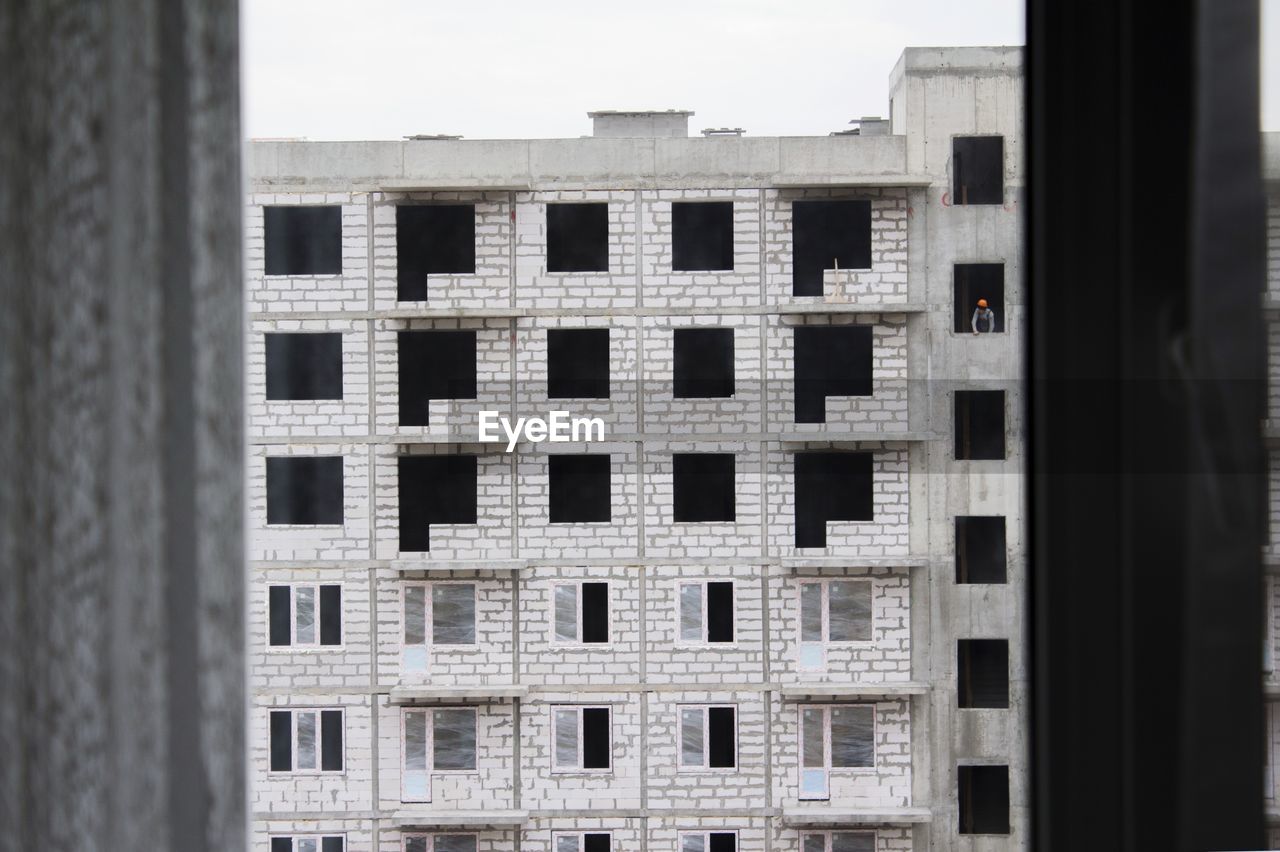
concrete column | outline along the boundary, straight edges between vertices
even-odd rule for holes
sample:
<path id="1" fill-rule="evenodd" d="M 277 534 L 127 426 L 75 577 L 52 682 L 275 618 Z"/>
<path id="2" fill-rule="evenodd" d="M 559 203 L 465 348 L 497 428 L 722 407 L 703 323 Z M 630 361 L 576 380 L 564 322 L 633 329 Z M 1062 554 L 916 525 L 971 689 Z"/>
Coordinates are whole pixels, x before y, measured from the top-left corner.
<path id="1" fill-rule="evenodd" d="M 237 850 L 245 847 L 241 201 L 237 6 L 234 0 L 122 0 L 110 3 L 21 0 L 0 7 L 0 850 Z"/>

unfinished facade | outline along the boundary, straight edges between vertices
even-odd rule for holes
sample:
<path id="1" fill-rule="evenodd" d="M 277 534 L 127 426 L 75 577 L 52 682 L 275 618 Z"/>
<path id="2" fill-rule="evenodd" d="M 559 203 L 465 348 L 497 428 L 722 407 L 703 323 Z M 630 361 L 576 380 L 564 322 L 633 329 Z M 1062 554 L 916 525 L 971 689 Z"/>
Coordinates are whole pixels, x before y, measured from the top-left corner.
<path id="1" fill-rule="evenodd" d="M 1021 394 L 1021 50 L 1013 48 L 907 49 L 890 78 L 890 120 L 863 123 L 860 133 L 811 138 L 687 137 L 688 113 L 594 113 L 598 134 L 585 139 L 251 144 L 248 225 L 252 713 L 250 729 L 255 849 L 274 852 L 877 852 L 1027 848 Z M 488 410 L 514 421 L 564 411 L 604 422 L 604 441 L 481 442 L 478 425 Z M 997 312 L 993 331 L 975 336 L 969 325 L 979 297 Z"/>

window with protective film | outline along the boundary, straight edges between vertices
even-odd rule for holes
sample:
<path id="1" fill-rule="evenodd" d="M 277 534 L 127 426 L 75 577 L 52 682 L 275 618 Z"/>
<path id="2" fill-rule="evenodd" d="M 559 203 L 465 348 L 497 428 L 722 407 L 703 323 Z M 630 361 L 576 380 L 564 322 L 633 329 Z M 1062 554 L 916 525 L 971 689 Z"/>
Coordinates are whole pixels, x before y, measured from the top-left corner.
<path id="1" fill-rule="evenodd" d="M 875 765 L 875 705 L 807 705 L 800 708 L 801 765 L 799 799 L 824 800 L 830 798 L 830 775 L 833 770 L 872 769 Z"/>

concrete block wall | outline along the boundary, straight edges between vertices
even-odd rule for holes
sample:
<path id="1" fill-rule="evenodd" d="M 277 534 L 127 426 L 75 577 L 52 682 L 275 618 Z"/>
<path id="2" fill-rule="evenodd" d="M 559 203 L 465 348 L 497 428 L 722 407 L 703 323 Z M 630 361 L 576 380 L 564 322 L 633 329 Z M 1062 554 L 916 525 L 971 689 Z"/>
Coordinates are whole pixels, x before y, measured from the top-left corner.
<path id="1" fill-rule="evenodd" d="M 254 782 L 255 848 L 266 850 L 272 833 L 342 831 L 351 850 L 402 850 L 404 820 L 465 811 L 527 811 L 520 830 L 473 825 L 481 850 L 551 851 L 555 831 L 609 830 L 617 850 L 675 850 L 684 830 L 736 830 L 741 851 L 798 852 L 802 833 L 784 815 L 797 799 L 799 701 L 783 700 L 779 686 L 818 681 L 834 687 L 924 680 L 934 690 L 926 697 L 822 699 L 876 707 L 875 768 L 832 771 L 831 801 L 804 807 L 930 810 L 933 823 L 912 828 L 901 820 L 871 826 L 879 850 L 968 848 L 955 835 L 955 759 L 998 759 L 1020 748 L 1020 711 L 954 711 L 954 635 L 1020 635 L 1021 549 L 1017 452 L 1006 463 L 950 464 L 950 400 L 930 391 L 936 383 L 1016 381 L 1015 333 L 980 339 L 950 333 L 952 262 L 997 259 L 1006 263 L 1009 329 L 1018 328 L 1020 245 L 1008 211 L 942 211 L 935 186 L 779 187 L 745 172 L 705 182 L 585 179 L 547 142 L 537 163 L 561 170 L 513 192 L 511 178 L 475 190 L 392 191 L 355 162 L 345 191 L 321 191 L 304 177 L 256 182 L 249 200 L 250 394 L 249 508 L 253 542 Z M 437 777 L 429 804 L 400 801 L 404 706 L 391 703 L 392 690 L 506 685 L 528 689 L 520 700 L 440 698 L 431 707 L 477 702 L 477 771 Z M 435 404 L 444 433 L 398 425 L 397 330 L 476 328 L 479 398 Z M 859 323 L 873 328 L 873 396 L 827 399 L 827 425 L 795 425 L 791 380 L 794 326 Z M 791 204 L 798 199 L 868 198 L 872 211 L 872 269 L 827 272 L 826 299 L 791 296 Z M 396 300 L 395 205 L 474 202 L 476 210 L 476 273 L 432 277 L 425 302 Z M 874 457 L 874 522 L 829 522 L 825 549 L 795 549 L 793 453 L 825 449 L 867 450 Z M 417 454 L 477 455 L 477 524 L 432 526 L 430 552 L 400 553 L 397 458 Z M 263 204 L 336 203 L 343 207 L 343 274 L 317 277 L 263 275 Z M 860 580 L 872 586 L 872 641 L 830 646 L 825 672 L 797 671 L 797 583 L 808 578 Z M 287 330 L 343 332 L 343 400 L 317 403 L 266 403 L 262 334 Z M 342 455 L 345 521 L 330 528 L 265 525 L 265 456 Z M 340 706 L 346 713 L 346 769 L 332 776 L 276 776 L 267 771 L 267 708 Z M 472 646 L 431 646 L 426 677 L 402 670 L 403 590 L 415 582 L 475 585 L 477 642 Z M 343 646 L 310 651 L 265 649 L 267 584 L 322 581 L 343 584 Z M 546 333 L 553 328 L 610 328 L 610 399 L 546 400 Z M 611 454 L 612 523 L 549 525 L 546 463 L 551 452 Z M 707 326 L 733 329 L 736 385 L 732 400 L 675 400 L 671 394 L 674 328 Z M 559 409 L 604 419 L 616 440 L 594 445 L 521 445 L 511 456 L 466 434 L 482 407 L 526 417 Z M 677 201 L 733 201 L 734 269 L 711 273 L 671 271 L 671 204 Z M 727 451 L 735 455 L 735 521 L 676 524 L 672 511 L 672 454 Z M 546 203 L 607 201 L 609 270 L 596 273 L 549 273 L 546 268 Z M 1009 518 L 1010 584 L 1001 587 L 953 588 L 951 524 L 956 513 L 1003 513 Z M 605 772 L 553 772 L 550 713 L 558 705 L 610 706 L 612 766 Z M 689 770 L 678 767 L 678 710 L 684 704 L 731 704 L 738 709 L 738 764 L 733 770 Z M 736 633 L 732 644 L 692 646 L 677 641 L 677 583 L 733 580 Z M 552 591 L 556 583 L 608 580 L 611 641 L 599 647 L 552 642 Z M 795 443 L 785 433 L 881 432 L 876 441 Z M 983 850 L 1026 848 L 1016 779 L 1014 835 L 981 841 Z M 1018 660 L 1011 674 L 1016 709 L 1025 672 Z M 483 142 L 494 157 L 525 149 Z M 1008 419 L 1012 447 L 1021 439 L 1016 413 Z M 910 561 L 914 567 L 871 567 L 875 560 Z M 904 306 L 899 312 L 863 312 L 884 304 Z M 610 140 L 619 157 L 632 140 Z M 844 297 L 851 311 L 831 313 Z"/>
<path id="2" fill-rule="evenodd" d="M 253 193 L 245 212 L 246 243 L 245 247 L 246 293 L 249 312 L 284 316 L 296 312 L 360 311 L 367 309 L 369 294 L 369 251 L 367 198 L 366 194 L 346 192 L 305 192 L 301 193 Z M 264 207 L 286 205 L 340 205 L 342 222 L 342 271 L 340 275 L 281 276 L 265 274 Z"/>
<path id="3" fill-rule="evenodd" d="M 767 191 L 764 198 L 765 291 L 768 304 L 790 304 L 822 301 L 821 297 L 799 297 L 793 295 L 793 260 L 790 237 L 792 226 L 792 203 L 798 200 L 844 200 L 865 199 L 871 201 L 871 269 L 829 270 L 824 273 L 824 295 L 842 295 L 851 301 L 878 303 L 904 303 L 908 301 L 908 207 L 906 190 L 898 188 L 845 190 L 839 189 L 807 188 Z"/>
<path id="4" fill-rule="evenodd" d="M 693 307 L 711 310 L 760 304 L 761 234 L 764 191 L 747 189 L 681 189 L 642 192 L 643 299 L 646 306 L 657 308 Z M 721 202 L 733 202 L 733 266 L 732 271 L 684 272 L 672 270 L 672 203 Z"/>
<path id="5" fill-rule="evenodd" d="M 508 304 L 511 297 L 511 252 L 512 206 L 508 192 L 449 192 L 389 193 L 375 192 L 367 195 L 372 215 L 373 307 L 382 311 L 418 305 L 435 309 L 490 309 Z M 475 208 L 475 272 L 471 274 L 440 274 L 428 276 L 428 299 L 398 302 L 396 207 L 401 204 L 446 205 L 472 204 Z"/>

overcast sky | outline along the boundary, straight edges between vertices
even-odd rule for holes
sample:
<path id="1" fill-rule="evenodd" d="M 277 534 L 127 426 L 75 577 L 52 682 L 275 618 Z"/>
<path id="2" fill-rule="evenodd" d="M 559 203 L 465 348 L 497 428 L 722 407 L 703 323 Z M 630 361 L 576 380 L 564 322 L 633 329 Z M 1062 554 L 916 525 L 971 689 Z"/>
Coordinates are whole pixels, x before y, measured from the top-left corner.
<path id="1" fill-rule="evenodd" d="M 324 139 L 395 139 L 415 133 L 450 133 L 472 138 L 571 137 L 590 134 L 588 111 L 603 109 L 689 109 L 691 134 L 708 127 L 743 127 L 752 135 L 823 135 L 862 115 L 888 115 L 887 78 L 903 46 L 1024 44 L 1023 0 L 647 0 L 629 3 L 595 0 L 244 0 L 245 119 L 248 136 Z M 1264 128 L 1280 130 L 1280 64 L 1277 60 L 1264 68 Z M 1280 0 L 1264 0 L 1264 45 L 1280 55 Z"/>

